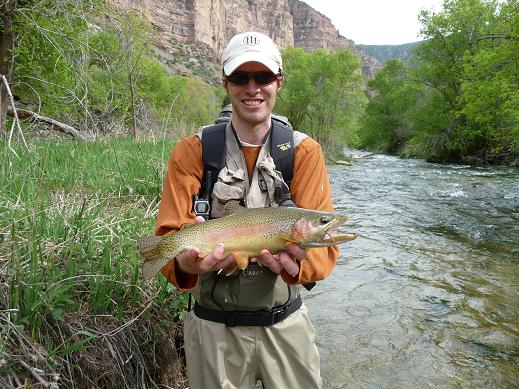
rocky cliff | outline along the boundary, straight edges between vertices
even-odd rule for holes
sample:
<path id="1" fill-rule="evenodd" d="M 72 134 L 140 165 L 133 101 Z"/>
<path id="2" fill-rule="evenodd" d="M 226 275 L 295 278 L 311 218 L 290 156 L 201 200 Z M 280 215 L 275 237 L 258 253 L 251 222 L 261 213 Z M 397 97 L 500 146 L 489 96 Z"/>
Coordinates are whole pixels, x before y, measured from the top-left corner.
<path id="1" fill-rule="evenodd" d="M 160 49 L 163 60 L 171 65 L 175 65 L 175 58 L 181 56 L 188 59 L 191 64 L 189 68 L 180 69 L 188 74 L 198 67 L 203 69 L 206 61 L 214 64 L 213 69 L 219 69 L 219 61 L 226 43 L 236 33 L 253 30 L 269 34 L 280 47 L 295 46 L 310 51 L 320 48 L 331 50 L 338 48 L 350 48 L 361 56 L 363 64 L 363 73 L 370 79 L 380 64 L 357 47 L 354 42 L 340 35 L 330 19 L 299 0 L 127 0 L 107 0 L 118 7 L 137 9 L 151 21 L 156 31 L 156 46 Z"/>
<path id="2" fill-rule="evenodd" d="M 302 1 L 296 0 L 288 0 L 293 21 L 293 33 L 294 39 L 293 46 L 302 48 L 308 51 L 312 51 L 316 49 L 321 48 L 328 50 L 333 50 L 339 48 L 347 48 L 357 53 L 361 57 L 362 63 L 362 73 L 370 80 L 381 66 L 377 60 L 363 51 L 351 40 L 341 35 L 328 17 L 320 13 Z"/>

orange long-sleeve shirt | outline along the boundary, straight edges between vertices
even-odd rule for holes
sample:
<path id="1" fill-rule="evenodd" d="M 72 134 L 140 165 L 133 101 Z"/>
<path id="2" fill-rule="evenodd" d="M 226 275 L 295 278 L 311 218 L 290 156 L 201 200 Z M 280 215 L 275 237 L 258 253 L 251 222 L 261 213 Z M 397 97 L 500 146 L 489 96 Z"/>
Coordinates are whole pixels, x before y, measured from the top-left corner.
<path id="1" fill-rule="evenodd" d="M 174 148 L 169 158 L 167 175 L 164 183 L 163 192 L 156 223 L 156 234 L 160 235 L 177 232 L 181 225 L 194 222 L 195 215 L 192 209 L 192 195 L 199 193 L 203 172 L 202 149 L 200 139 L 197 135 L 192 135 L 181 140 Z M 293 177 L 290 188 L 293 200 L 298 207 L 331 212 L 333 208 L 330 191 L 329 179 L 320 145 L 314 139 L 307 137 L 296 146 L 294 152 L 294 168 Z M 300 271 L 297 277 L 292 277 L 284 271 L 280 275 L 288 284 L 303 284 L 323 279 L 330 274 L 338 258 L 338 249 L 333 247 L 308 249 L 307 254 L 307 259 L 301 262 Z M 196 284 L 199 275 L 185 273 L 178 268 L 175 261 L 171 260 L 162 270 L 167 279 L 181 291 L 192 289 Z M 249 173 L 251 177 L 261 147 L 242 146 Z"/>

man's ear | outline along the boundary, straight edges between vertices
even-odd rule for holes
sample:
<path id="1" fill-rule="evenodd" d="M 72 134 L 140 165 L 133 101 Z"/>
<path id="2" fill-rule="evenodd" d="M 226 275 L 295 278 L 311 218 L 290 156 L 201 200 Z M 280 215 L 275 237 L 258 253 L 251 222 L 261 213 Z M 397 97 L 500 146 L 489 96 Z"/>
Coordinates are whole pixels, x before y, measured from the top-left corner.
<path id="1" fill-rule="evenodd" d="M 225 77 L 222 76 L 221 80 L 221 84 L 224 89 L 228 92 L 228 82 L 225 78 Z"/>
<path id="2" fill-rule="evenodd" d="M 282 76 L 277 79 L 277 90 L 278 94 L 284 84 L 284 77 Z"/>

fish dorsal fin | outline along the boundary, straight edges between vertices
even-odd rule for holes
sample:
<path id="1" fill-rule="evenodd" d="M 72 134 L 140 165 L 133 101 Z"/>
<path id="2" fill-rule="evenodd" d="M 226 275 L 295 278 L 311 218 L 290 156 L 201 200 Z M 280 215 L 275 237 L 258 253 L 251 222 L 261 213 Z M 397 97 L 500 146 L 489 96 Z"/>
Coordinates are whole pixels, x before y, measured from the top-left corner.
<path id="1" fill-rule="evenodd" d="M 231 200 L 225 204 L 224 211 L 224 216 L 226 216 L 239 212 L 246 208 L 240 205 L 239 201 L 235 200 Z"/>

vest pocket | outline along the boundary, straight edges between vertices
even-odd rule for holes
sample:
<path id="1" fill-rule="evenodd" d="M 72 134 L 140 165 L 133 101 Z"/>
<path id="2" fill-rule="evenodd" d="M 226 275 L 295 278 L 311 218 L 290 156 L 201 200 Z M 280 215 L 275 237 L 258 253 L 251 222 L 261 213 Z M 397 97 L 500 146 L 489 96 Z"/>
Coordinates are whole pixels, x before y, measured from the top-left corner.
<path id="1" fill-rule="evenodd" d="M 263 160 L 259 162 L 257 167 L 258 177 L 258 187 L 261 192 L 263 192 L 263 197 L 269 199 L 266 201 L 264 206 L 279 206 L 279 201 L 275 196 L 275 192 L 276 182 L 282 183 L 283 179 L 281 173 L 277 171 L 274 162 L 270 156 L 266 156 Z"/>
<path id="2" fill-rule="evenodd" d="M 245 189 L 245 175 L 242 169 L 235 171 L 233 171 L 224 167 L 220 172 L 218 176 L 218 180 L 214 185 L 212 194 L 211 217 L 216 218 L 224 216 L 224 208 L 226 203 L 231 200 L 241 201 L 244 197 Z"/>

